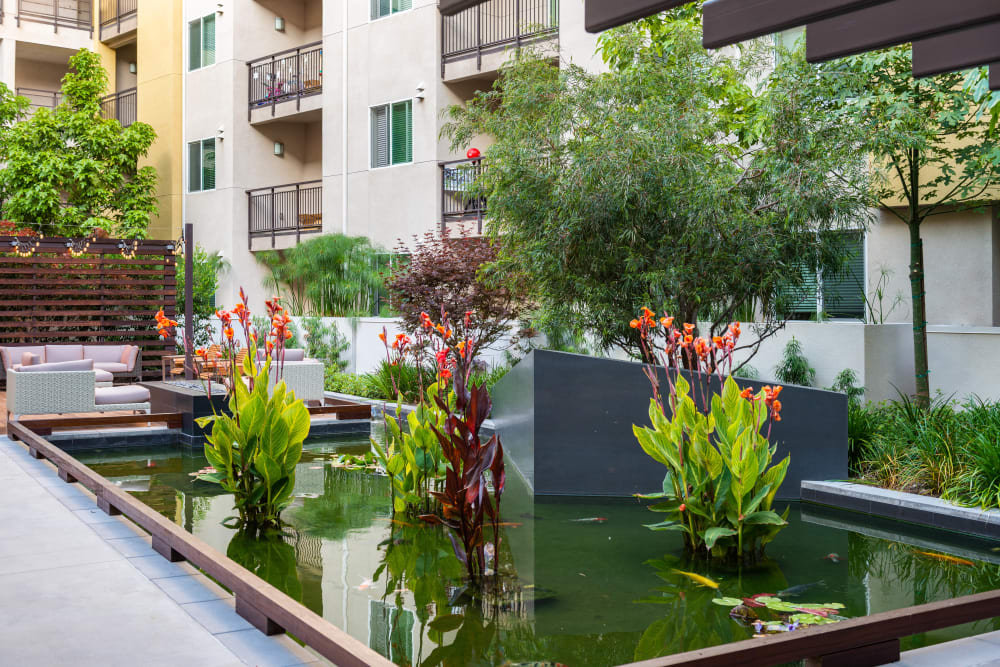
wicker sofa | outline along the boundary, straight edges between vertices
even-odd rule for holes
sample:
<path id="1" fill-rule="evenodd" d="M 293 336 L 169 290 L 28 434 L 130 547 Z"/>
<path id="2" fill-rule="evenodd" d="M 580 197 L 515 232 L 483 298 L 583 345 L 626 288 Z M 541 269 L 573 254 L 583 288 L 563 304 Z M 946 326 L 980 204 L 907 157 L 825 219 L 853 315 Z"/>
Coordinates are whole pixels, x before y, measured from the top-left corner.
<path id="1" fill-rule="evenodd" d="M 24 364 L 30 357 L 32 365 L 87 360 L 94 361 L 94 370 L 109 373 L 116 379 L 141 380 L 141 349 L 137 346 L 125 344 L 118 345 L 112 344 L 99 345 L 95 344 L 52 344 L 48 345 L 0 346 L 0 356 L 3 362 L 0 366 L 0 379 L 4 378 L 5 374 Z"/>
<path id="2" fill-rule="evenodd" d="M 150 412 L 149 391 L 143 386 L 98 387 L 95 370 L 30 371 L 9 369 L 7 373 L 7 411 L 9 420 L 16 420 L 23 415 L 52 414 L 122 411 Z"/>

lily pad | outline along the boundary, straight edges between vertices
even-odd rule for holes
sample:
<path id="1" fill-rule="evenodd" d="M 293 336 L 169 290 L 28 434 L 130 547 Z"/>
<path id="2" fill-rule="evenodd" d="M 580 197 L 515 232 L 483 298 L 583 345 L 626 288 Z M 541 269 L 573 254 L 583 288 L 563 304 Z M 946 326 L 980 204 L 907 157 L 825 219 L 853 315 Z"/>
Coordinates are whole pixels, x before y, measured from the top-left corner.
<path id="1" fill-rule="evenodd" d="M 719 598 L 713 598 L 711 602 L 718 605 L 728 607 L 733 607 L 741 605 L 743 603 L 741 599 L 726 597 Z"/>

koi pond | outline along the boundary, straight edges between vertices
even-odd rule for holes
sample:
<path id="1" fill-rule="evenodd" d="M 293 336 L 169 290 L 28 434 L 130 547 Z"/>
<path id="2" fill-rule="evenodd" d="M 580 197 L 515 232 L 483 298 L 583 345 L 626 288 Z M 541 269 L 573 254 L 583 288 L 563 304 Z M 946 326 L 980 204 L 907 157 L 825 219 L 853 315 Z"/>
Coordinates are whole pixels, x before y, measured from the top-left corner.
<path id="1" fill-rule="evenodd" d="M 635 499 L 530 497 L 511 467 L 503 503 L 503 539 L 492 563 L 499 582 L 473 603 L 463 587 L 464 567 L 456 560 L 445 531 L 410 520 L 392 518 L 388 480 L 369 471 L 339 468 L 338 455 L 367 453 L 369 442 L 357 438 L 308 442 L 297 472 L 296 502 L 282 515 L 289 524 L 283 536 L 253 540 L 222 525 L 233 512 L 231 498 L 214 485 L 195 480 L 192 474 L 208 464 L 204 458 L 180 447 L 73 452 L 82 462 L 399 665 L 565 665 L 576 667 L 616 665 L 751 638 L 780 606 L 818 608 L 832 616 L 853 617 L 1000 588 L 1000 552 L 988 541 L 792 502 L 788 525 L 768 547 L 768 561 L 741 570 L 711 567 L 684 558 L 678 533 L 652 532 L 643 526 L 659 519 Z M 995 619 L 903 639 L 904 650 L 998 629 Z M 734 610 L 733 602 L 749 601 Z"/>

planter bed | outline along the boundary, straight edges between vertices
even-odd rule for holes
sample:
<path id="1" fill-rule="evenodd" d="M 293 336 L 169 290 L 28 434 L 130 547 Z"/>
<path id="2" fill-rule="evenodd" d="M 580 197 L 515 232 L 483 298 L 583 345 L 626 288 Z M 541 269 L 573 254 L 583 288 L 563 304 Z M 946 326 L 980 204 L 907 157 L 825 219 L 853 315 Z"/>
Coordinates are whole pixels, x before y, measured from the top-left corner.
<path id="1" fill-rule="evenodd" d="M 824 505 L 940 529 L 1000 540 L 1000 510 L 984 510 L 977 508 L 959 506 L 939 498 L 886 489 L 857 483 L 837 481 L 802 481 L 801 486 L 801 495 L 803 502 Z"/>

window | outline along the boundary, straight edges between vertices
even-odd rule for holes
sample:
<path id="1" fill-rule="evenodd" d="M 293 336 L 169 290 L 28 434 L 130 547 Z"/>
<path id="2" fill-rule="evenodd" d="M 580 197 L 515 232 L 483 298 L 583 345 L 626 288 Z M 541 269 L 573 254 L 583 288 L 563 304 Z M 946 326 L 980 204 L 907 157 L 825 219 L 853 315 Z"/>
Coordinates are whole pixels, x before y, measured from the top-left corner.
<path id="1" fill-rule="evenodd" d="M 216 43 L 215 28 L 215 13 L 189 23 L 189 71 L 191 71 L 214 64 Z"/>
<path id="2" fill-rule="evenodd" d="M 216 168 L 215 157 L 215 138 L 191 142 L 188 144 L 189 154 L 189 192 L 196 192 L 214 189 Z"/>
<path id="3" fill-rule="evenodd" d="M 411 9 L 412 5 L 412 0 L 371 0 L 371 19 L 374 20 L 396 13 Z"/>
<path id="4" fill-rule="evenodd" d="M 407 100 L 372 108 L 371 124 L 372 138 L 372 168 L 413 162 L 412 149 L 412 100 Z"/>
<path id="5" fill-rule="evenodd" d="M 814 319 L 819 315 L 830 318 L 843 318 L 864 319 L 866 310 L 865 301 L 865 270 L 864 233 L 859 231 L 841 232 L 848 256 L 844 269 L 836 275 L 825 275 L 802 266 L 803 280 L 801 288 L 797 290 L 789 305 L 789 317 L 793 319 Z"/>

